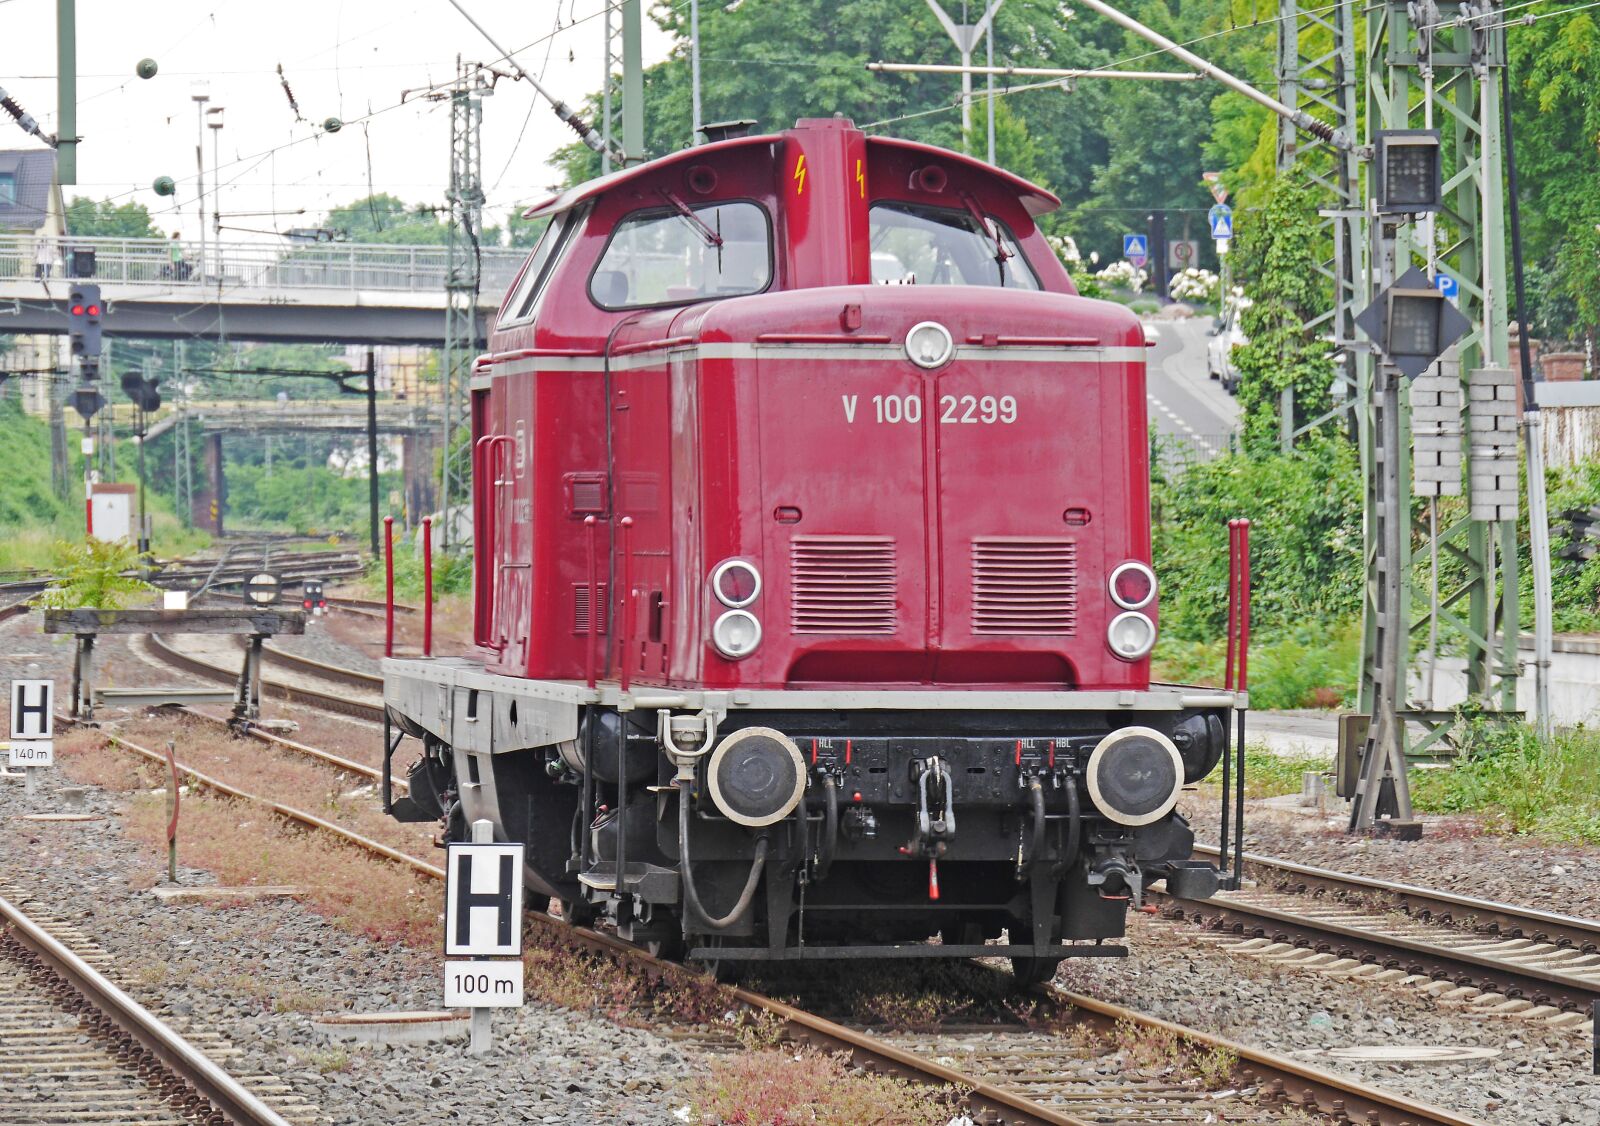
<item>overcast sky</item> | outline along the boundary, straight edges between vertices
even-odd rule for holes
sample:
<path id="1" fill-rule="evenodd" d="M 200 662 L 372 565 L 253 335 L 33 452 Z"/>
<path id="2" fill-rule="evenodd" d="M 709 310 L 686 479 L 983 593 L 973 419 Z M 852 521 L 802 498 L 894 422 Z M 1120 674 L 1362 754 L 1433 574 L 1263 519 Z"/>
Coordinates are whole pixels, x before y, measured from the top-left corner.
<path id="1" fill-rule="evenodd" d="M 313 224 L 328 208 L 385 190 L 411 203 L 442 204 L 449 173 L 448 104 L 420 99 L 397 107 L 403 91 L 449 80 L 458 53 L 475 62 L 497 54 L 447 0 L 274 0 L 270 2 L 167 0 L 77 0 L 79 180 L 64 193 L 144 203 L 163 229 L 199 235 L 195 182 L 198 121 L 193 94 L 209 94 L 209 106 L 222 106 L 220 203 L 225 225 L 269 231 Z M 478 21 L 552 92 L 574 104 L 601 85 L 603 0 L 462 0 Z M 546 162 L 553 151 L 575 138 L 526 83 L 503 80 L 484 104 L 483 149 L 486 225 L 502 225 L 512 206 L 537 201 L 558 178 Z M 56 4 L 51 0 L 0 0 L 0 83 L 49 133 L 56 132 Z M 645 63 L 664 59 L 671 42 L 645 17 Z M 38 144 L 0 113 L 0 149 Z M 178 180 L 177 201 L 156 196 L 149 185 L 162 174 Z M 214 188 L 213 135 L 207 130 L 204 145 L 208 201 Z M 156 58 L 161 72 L 149 82 L 135 77 L 134 68 L 143 57 Z M 276 73 L 281 63 L 305 121 L 297 121 Z M 348 123 L 337 135 L 323 135 L 319 123 L 332 114 Z M 261 236 L 226 230 L 224 238 L 253 239 Z"/>

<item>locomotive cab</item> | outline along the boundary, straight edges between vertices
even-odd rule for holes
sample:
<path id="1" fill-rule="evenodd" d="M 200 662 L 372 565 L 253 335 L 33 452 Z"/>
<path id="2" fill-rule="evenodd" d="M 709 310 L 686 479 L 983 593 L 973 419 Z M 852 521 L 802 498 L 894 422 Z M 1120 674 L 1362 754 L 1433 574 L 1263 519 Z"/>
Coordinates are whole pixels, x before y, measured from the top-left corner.
<path id="1" fill-rule="evenodd" d="M 860 132 L 837 117 L 699 147 L 584 184 L 529 212 L 550 222 L 506 300 L 472 385 L 475 639 L 481 658 L 385 661 L 385 696 L 392 721 L 421 744 L 404 816 L 441 819 L 454 835 L 480 816 L 528 847 L 528 884 L 582 919 L 604 914 L 622 933 L 718 963 L 809 958 L 1010 955 L 1021 977 L 1042 976 L 1064 957 L 1120 954 L 1126 911 L 1155 879 L 1179 896 L 1207 896 L 1219 885 L 1215 868 L 1191 859 L 1193 835 L 1175 803 L 1225 752 L 1233 693 L 1150 683 L 1159 583 L 1151 569 L 1143 330 L 1125 308 L 1080 297 L 1034 222 L 1058 202 L 1042 189 L 964 155 Z"/>

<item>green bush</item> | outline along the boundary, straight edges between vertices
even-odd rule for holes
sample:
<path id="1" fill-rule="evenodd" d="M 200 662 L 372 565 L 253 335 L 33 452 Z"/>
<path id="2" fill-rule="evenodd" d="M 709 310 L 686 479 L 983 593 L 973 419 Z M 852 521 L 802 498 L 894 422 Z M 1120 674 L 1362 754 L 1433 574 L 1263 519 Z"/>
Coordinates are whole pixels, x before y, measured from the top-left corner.
<path id="1" fill-rule="evenodd" d="M 1263 639 L 1253 636 L 1249 656 L 1249 686 L 1252 709 L 1332 708 L 1352 705 L 1356 694 L 1360 647 L 1360 624 L 1353 622 L 1300 627 L 1275 638 Z M 1181 683 L 1222 684 L 1225 670 L 1226 637 L 1194 642 L 1164 635 L 1155 653 L 1155 673 L 1159 679 Z"/>
<path id="2" fill-rule="evenodd" d="M 269 473 L 263 465 L 230 464 L 227 473 L 229 511 L 238 522 L 254 526 L 285 527 L 304 534 L 321 534 L 332 531 L 365 531 L 369 522 L 369 488 L 366 476 L 344 477 L 324 466 L 277 466 Z M 401 486 L 399 473 L 384 473 L 380 475 L 380 497 Z"/>
<path id="3" fill-rule="evenodd" d="M 1359 611 L 1363 578 L 1361 521 L 1362 491 L 1355 449 L 1340 439 L 1304 442 L 1292 456 L 1232 454 L 1170 474 L 1161 468 L 1153 473 L 1154 565 L 1161 582 L 1162 633 L 1173 640 L 1216 641 L 1225 635 L 1227 608 L 1228 520 L 1240 517 L 1251 519 L 1253 633 L 1263 641 L 1354 619 Z"/>
<path id="4" fill-rule="evenodd" d="M 433 557 L 433 593 L 435 602 L 445 595 L 470 594 L 472 579 L 472 560 L 470 554 L 443 553 L 435 551 Z M 425 578 L 422 553 L 397 541 L 394 559 L 394 571 L 396 599 L 405 602 L 420 602 L 424 595 Z M 385 585 L 385 564 L 381 557 L 368 564 L 367 585 L 381 598 Z"/>
<path id="5" fill-rule="evenodd" d="M 1485 814 L 1510 831 L 1535 833 L 1552 838 L 1600 843 L 1600 733 L 1580 727 L 1542 741 L 1533 729 L 1523 724 L 1499 724 L 1477 719 L 1466 724 L 1459 737 L 1461 756 L 1451 769 L 1413 772 L 1412 793 L 1416 808 L 1439 813 L 1468 812 Z"/>
<path id="6" fill-rule="evenodd" d="M 1558 632 L 1600 632 L 1600 558 L 1585 560 L 1568 560 L 1554 554 L 1574 542 L 1566 533 L 1571 526 L 1561 515 L 1565 510 L 1600 507 L 1600 462 L 1590 461 L 1571 468 L 1548 470 L 1546 474 L 1548 505 L 1551 516 L 1552 582 L 1553 628 Z M 1519 509 L 1519 615 L 1525 629 L 1532 629 L 1534 607 L 1526 505 Z M 1526 463 L 1522 479 L 1525 483 Z"/>
<path id="7" fill-rule="evenodd" d="M 75 609 L 89 607 L 100 609 L 122 609 L 138 595 L 154 592 L 157 588 L 125 573 L 138 568 L 140 561 L 136 549 L 125 541 L 109 543 L 93 539 L 82 541 L 57 543 L 50 567 L 57 579 L 33 601 L 36 606 L 51 609 Z"/>

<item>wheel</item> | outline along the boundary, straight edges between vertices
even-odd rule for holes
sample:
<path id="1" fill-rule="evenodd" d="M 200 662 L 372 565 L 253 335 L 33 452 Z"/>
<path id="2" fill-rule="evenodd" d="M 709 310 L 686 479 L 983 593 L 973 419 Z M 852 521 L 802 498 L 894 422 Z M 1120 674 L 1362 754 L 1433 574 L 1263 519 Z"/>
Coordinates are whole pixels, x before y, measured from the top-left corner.
<path id="1" fill-rule="evenodd" d="M 569 925 L 580 927 L 590 927 L 597 916 L 592 905 L 583 900 L 574 900 L 562 898 L 560 902 L 563 921 Z"/>
<path id="2" fill-rule="evenodd" d="M 668 961 L 680 961 L 688 948 L 679 934 L 647 940 L 643 944 L 643 948 L 653 957 Z"/>
<path id="3" fill-rule="evenodd" d="M 1020 990 L 1052 980 L 1061 960 L 1050 958 L 1013 956 L 1009 959 L 1011 963 L 1016 989 Z"/>

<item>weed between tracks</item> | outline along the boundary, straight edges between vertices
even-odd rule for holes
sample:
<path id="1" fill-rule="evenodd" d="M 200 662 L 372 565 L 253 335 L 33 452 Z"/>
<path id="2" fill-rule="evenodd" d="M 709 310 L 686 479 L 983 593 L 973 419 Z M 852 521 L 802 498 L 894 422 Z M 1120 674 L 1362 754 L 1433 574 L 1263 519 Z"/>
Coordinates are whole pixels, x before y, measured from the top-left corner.
<path id="1" fill-rule="evenodd" d="M 837 1057 L 818 1053 L 799 1053 L 774 1049 L 747 1053 L 714 1062 L 710 1074 L 687 1083 L 683 1092 L 692 1110 L 689 1121 L 711 1126 L 839 1126 L 846 1123 L 879 1126 L 927 1126 L 948 1121 L 958 1108 L 950 1094 L 896 1078 L 862 1073 Z"/>

